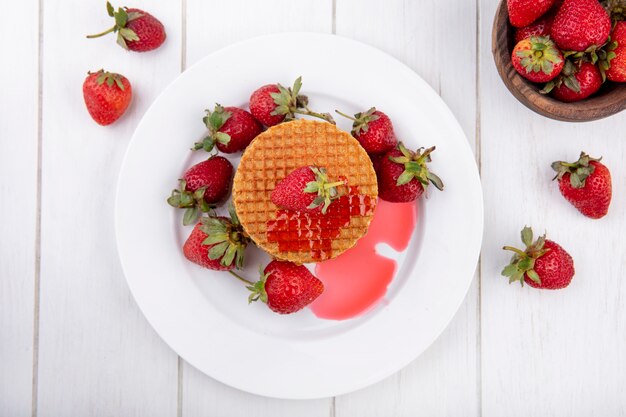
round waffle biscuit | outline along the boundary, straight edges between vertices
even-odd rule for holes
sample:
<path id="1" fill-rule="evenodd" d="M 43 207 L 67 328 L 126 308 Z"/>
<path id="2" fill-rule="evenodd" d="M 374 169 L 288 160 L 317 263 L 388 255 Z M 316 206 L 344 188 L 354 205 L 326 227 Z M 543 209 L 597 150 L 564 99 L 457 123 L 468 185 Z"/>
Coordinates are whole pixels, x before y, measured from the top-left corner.
<path id="1" fill-rule="evenodd" d="M 335 257 L 352 247 L 366 233 L 373 216 L 378 194 L 376 175 L 369 157 L 365 151 L 351 135 L 329 123 L 307 120 L 295 120 L 272 127 L 258 136 L 245 150 L 234 178 L 233 191 L 233 203 L 241 224 L 256 244 L 275 258 L 298 263 L 318 262 Z M 272 203 L 270 198 L 275 186 L 291 172 L 303 166 L 325 167 L 330 181 L 345 181 L 346 186 L 337 187 L 341 197 L 331 204 L 326 214 L 299 212 L 281 209 Z"/>

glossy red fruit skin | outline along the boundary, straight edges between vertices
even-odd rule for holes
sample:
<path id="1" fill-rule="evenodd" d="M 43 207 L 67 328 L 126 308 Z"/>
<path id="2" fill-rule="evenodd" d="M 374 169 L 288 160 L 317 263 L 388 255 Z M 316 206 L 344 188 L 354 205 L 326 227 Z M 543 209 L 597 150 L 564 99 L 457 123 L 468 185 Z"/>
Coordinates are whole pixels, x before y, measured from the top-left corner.
<path id="1" fill-rule="evenodd" d="M 231 179 L 233 172 L 233 166 L 227 159 L 221 156 L 213 156 L 207 160 L 199 163 L 187 170 L 183 178 L 186 182 L 186 190 L 192 192 L 202 187 L 207 186 L 204 196 L 206 203 L 213 204 L 219 202 L 226 198 L 229 192 Z"/>
<path id="2" fill-rule="evenodd" d="M 535 36 L 549 36 L 551 31 L 552 25 L 555 15 L 551 13 L 545 16 L 538 20 L 534 23 L 528 26 L 522 28 L 518 28 L 515 33 L 515 42 L 516 44 L 525 39 Z"/>
<path id="3" fill-rule="evenodd" d="M 275 93 L 279 93 L 279 90 L 276 84 L 269 84 L 261 87 L 252 93 L 249 104 L 251 114 L 252 114 L 257 121 L 266 126 L 269 127 L 279 124 L 285 119 L 285 115 L 274 115 L 270 114 L 276 109 L 276 104 L 270 94 Z"/>
<path id="4" fill-rule="evenodd" d="M 201 223 L 198 223 L 194 228 L 184 244 L 183 249 L 184 256 L 190 261 L 205 268 L 220 271 L 225 271 L 232 270 L 235 265 L 234 261 L 231 266 L 225 266 L 220 263 L 221 258 L 213 260 L 209 259 L 208 252 L 213 245 L 203 245 L 202 243 L 208 236 L 200 229 Z"/>
<path id="5" fill-rule="evenodd" d="M 611 20 L 609 15 L 597 0 L 565 0 L 558 12 L 554 20 L 551 31 L 551 37 L 563 51 L 584 51 L 588 48 L 594 45 L 599 46 L 603 45 L 608 39 L 611 29 Z"/>
<path id="6" fill-rule="evenodd" d="M 594 171 L 585 179 L 585 185 L 581 188 L 575 188 L 571 186 L 570 180 L 571 174 L 566 172 L 559 181 L 559 188 L 562 195 L 584 215 L 590 218 L 597 219 L 604 217 L 608 212 L 612 197 L 612 182 L 610 172 L 606 166 L 600 162 L 596 161 L 592 161 L 589 163 L 595 167 Z"/>
<path id="7" fill-rule="evenodd" d="M 507 0 L 508 13 L 510 22 L 514 27 L 521 28 L 529 25 L 545 14 L 554 4 L 556 0 Z"/>
<path id="8" fill-rule="evenodd" d="M 550 249 L 543 255 L 535 260 L 534 270 L 540 278 L 541 284 L 534 282 L 526 273 L 525 278 L 525 283 L 532 287 L 542 289 L 561 289 L 567 287 L 570 283 L 575 273 L 574 265 L 572 257 L 558 244 L 550 240 L 545 241 L 544 249 Z"/>
<path id="9" fill-rule="evenodd" d="M 257 135 L 261 133 L 263 129 L 260 123 L 248 112 L 242 109 L 235 107 L 225 107 L 224 110 L 232 114 L 218 131 L 230 135 L 230 140 L 228 144 L 216 143 L 217 148 L 222 152 L 227 153 L 232 153 L 241 151 L 245 149 Z"/>
<path id="10" fill-rule="evenodd" d="M 611 67 L 606 72 L 607 79 L 616 82 L 626 82 L 626 21 L 618 21 L 616 24 L 611 35 L 611 39 L 618 42 L 617 48 L 613 51 L 616 55 L 616 57 L 610 61 Z"/>
<path id="11" fill-rule="evenodd" d="M 381 164 L 382 161 L 385 156 L 385 154 L 368 154 L 372 163 L 372 165 L 378 177 L 378 174 Z"/>
<path id="12" fill-rule="evenodd" d="M 602 77 L 600 71 L 596 66 L 588 62 L 583 62 L 580 69 L 575 75 L 575 77 L 578 81 L 580 85 L 580 92 L 578 93 L 568 88 L 564 83 L 560 86 L 555 88 L 552 93 L 553 97 L 564 102 L 574 102 L 582 100 L 590 96 L 598 91 L 602 84 Z"/>
<path id="13" fill-rule="evenodd" d="M 313 209 L 308 209 L 308 206 L 313 202 L 318 193 L 304 193 L 303 191 L 308 183 L 316 180 L 315 175 L 308 165 L 297 169 L 293 171 L 277 184 L 270 197 L 272 202 L 279 207 L 299 211 L 320 211 L 320 206 Z"/>
<path id="14" fill-rule="evenodd" d="M 88 111 L 92 118 L 99 124 L 103 126 L 110 125 L 120 118 L 125 112 L 129 106 L 132 100 L 132 88 L 130 82 L 124 76 L 120 78 L 125 90 L 121 90 L 115 83 L 110 87 L 106 82 L 98 85 L 97 80 L 99 73 L 97 72 L 88 75 L 83 84 L 83 96 Z"/>
<path id="15" fill-rule="evenodd" d="M 413 201 L 420 197 L 423 193 L 424 189 L 421 183 L 416 178 L 405 184 L 398 186 L 397 181 L 399 177 L 404 171 L 404 165 L 393 162 L 388 158 L 402 156 L 402 153 L 397 149 L 393 149 L 385 154 L 380 163 L 377 173 L 378 187 L 379 197 L 390 202 L 408 202 Z"/>
<path id="16" fill-rule="evenodd" d="M 376 110 L 373 114 L 378 116 L 378 119 L 368 122 L 368 131 L 362 131 L 358 134 L 353 132 L 353 137 L 358 140 L 362 147 L 370 154 L 379 154 L 384 153 L 394 148 L 397 144 L 397 140 L 391 120 L 384 112 Z"/>
<path id="17" fill-rule="evenodd" d="M 137 9 L 127 9 L 127 13 L 131 13 L 133 12 L 142 14 L 142 16 L 136 19 L 129 21 L 126 25 L 127 28 L 133 30 L 140 39 L 137 41 L 126 41 L 127 49 L 137 52 L 146 52 L 157 48 L 162 45 L 166 38 L 165 30 L 163 25 L 160 21 L 150 14 L 144 11 Z"/>
<path id="18" fill-rule="evenodd" d="M 265 274 L 269 274 L 265 284 L 265 289 L 268 298 L 267 303 L 268 307 L 273 311 L 280 314 L 290 314 L 299 311 L 311 303 L 323 292 L 324 288 L 323 283 L 317 278 L 304 266 L 288 262 L 274 260 L 267 265 L 264 271 Z"/>
<path id="19" fill-rule="evenodd" d="M 536 72 L 532 71 L 528 72 L 521 64 L 521 58 L 517 56 L 517 52 L 523 50 L 532 50 L 531 41 L 528 39 L 524 39 L 516 45 L 512 53 L 512 63 L 517 72 L 525 78 L 532 82 L 539 83 L 545 83 L 554 79 L 560 74 L 564 66 L 565 61 L 561 52 L 557 51 L 561 58 L 559 63 L 555 64 L 551 73 L 547 74 L 542 71 Z"/>

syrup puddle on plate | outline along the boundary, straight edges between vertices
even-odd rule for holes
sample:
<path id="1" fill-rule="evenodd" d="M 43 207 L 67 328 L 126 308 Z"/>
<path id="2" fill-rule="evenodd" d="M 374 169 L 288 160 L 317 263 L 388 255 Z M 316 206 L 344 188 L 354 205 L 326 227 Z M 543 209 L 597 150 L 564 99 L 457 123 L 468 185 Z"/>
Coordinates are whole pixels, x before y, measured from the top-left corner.
<path id="1" fill-rule="evenodd" d="M 376 246 L 381 243 L 386 243 L 398 252 L 405 250 L 409 243 L 417 222 L 417 210 L 416 203 L 390 203 L 379 199 L 372 222 L 366 235 L 357 242 L 356 246 L 336 258 L 316 264 L 315 275 L 324 283 L 325 291 L 310 306 L 313 313 L 320 318 L 334 320 L 345 320 L 361 315 L 373 307 L 384 297 L 397 269 L 397 262 L 381 255 L 376 252 Z"/>

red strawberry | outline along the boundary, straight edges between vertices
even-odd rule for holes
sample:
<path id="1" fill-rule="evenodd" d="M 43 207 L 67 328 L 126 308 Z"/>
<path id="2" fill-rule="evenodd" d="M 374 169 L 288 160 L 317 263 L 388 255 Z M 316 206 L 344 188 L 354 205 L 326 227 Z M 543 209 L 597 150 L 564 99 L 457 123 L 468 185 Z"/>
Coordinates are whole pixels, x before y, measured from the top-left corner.
<path id="1" fill-rule="evenodd" d="M 293 171 L 277 184 L 271 195 L 271 201 L 277 206 L 291 210 L 301 211 L 312 210 L 319 210 L 321 206 L 322 213 L 326 213 L 329 206 L 333 200 L 339 197 L 336 187 L 345 183 L 341 181 L 330 183 L 325 168 L 320 167 L 304 166 Z"/>
<path id="2" fill-rule="evenodd" d="M 157 19 L 143 10 L 131 8 L 118 8 L 117 13 L 109 2 L 107 2 L 107 11 L 109 15 L 115 19 L 115 25 L 111 28 L 99 34 L 86 36 L 89 38 L 96 38 L 112 32 L 117 32 L 117 43 L 125 49 L 140 52 L 150 51 L 159 47 L 166 40 L 166 34 L 162 23 Z"/>
<path id="3" fill-rule="evenodd" d="M 577 66 L 567 59 L 560 76 L 547 83 L 541 93 L 546 94 L 552 92 L 553 97 L 564 102 L 573 102 L 582 100 L 597 92 L 603 83 L 601 71 L 597 66 L 587 62 L 580 62 Z"/>
<path id="4" fill-rule="evenodd" d="M 440 178 L 429 170 L 426 164 L 431 161 L 430 154 L 435 150 L 434 146 L 422 152 L 423 147 L 414 152 L 407 150 L 401 141 L 396 148 L 386 153 L 380 164 L 377 174 L 379 193 L 379 197 L 386 201 L 395 202 L 406 202 L 413 201 L 420 197 L 430 182 L 439 190 L 443 190 L 444 186 Z"/>
<path id="5" fill-rule="evenodd" d="M 215 145 L 221 151 L 225 153 L 232 153 L 244 150 L 256 136 L 262 132 L 262 127 L 250 113 L 242 109 L 235 107 L 226 107 L 216 104 L 213 112 L 206 110 L 207 115 L 202 119 L 209 130 L 209 133 L 202 141 L 195 143 L 193 150 L 203 149 L 208 152 L 211 152 Z"/>
<path id="6" fill-rule="evenodd" d="M 541 37 L 545 37 L 550 35 L 551 29 L 555 14 L 549 13 L 534 23 L 528 26 L 522 28 L 518 28 L 515 33 L 515 42 L 518 43 L 523 40 L 534 36 Z"/>
<path id="7" fill-rule="evenodd" d="M 131 102 L 132 98 L 132 89 L 130 83 L 127 78 L 119 74 L 106 72 L 102 69 L 94 73 L 89 72 L 83 84 L 83 94 L 85 103 L 88 111 L 92 118 L 99 124 L 104 126 L 111 124 L 121 117 L 127 109 Z"/>
<path id="8" fill-rule="evenodd" d="M 377 111 L 375 107 L 371 107 L 368 111 L 355 114 L 354 117 L 349 116 L 336 110 L 337 113 L 349 119 L 353 120 L 353 128 L 351 132 L 352 136 L 358 140 L 363 148 L 370 154 L 377 154 L 384 153 L 394 148 L 398 142 L 394 131 L 392 122 L 386 114 L 381 111 Z"/>
<path id="9" fill-rule="evenodd" d="M 543 289 L 562 289 L 569 285 L 575 273 L 572 257 L 558 244 L 550 240 L 546 240 L 544 234 L 534 242 L 532 228 L 526 227 L 521 231 L 521 238 L 526 247 L 525 252 L 513 247 L 506 246 L 502 249 L 513 251 L 514 253 L 511 263 L 503 269 L 502 275 L 509 278 L 509 283 L 519 281 L 523 287 L 524 281 L 532 287 Z"/>
<path id="10" fill-rule="evenodd" d="M 274 260 L 268 264 L 264 270 L 261 269 L 261 279 L 247 288 L 252 292 L 249 298 L 249 302 L 260 300 L 266 303 L 271 310 L 280 314 L 290 314 L 299 311 L 311 303 L 324 291 L 324 284 L 310 272 L 306 267 L 289 262 Z"/>
<path id="11" fill-rule="evenodd" d="M 521 28 L 529 25 L 545 14 L 554 4 L 556 0 L 507 0 L 509 18 L 512 25 L 516 27 Z"/>
<path id="12" fill-rule="evenodd" d="M 552 168 L 558 173 L 554 179 L 558 179 L 559 187 L 561 194 L 585 216 L 595 219 L 600 218 L 607 215 L 612 196 L 612 185 L 610 172 L 606 166 L 600 162 L 601 158 L 597 159 L 592 158 L 582 151 L 579 160 L 573 163 L 569 163 L 561 161 L 557 161 L 552 164 Z"/>
<path id="13" fill-rule="evenodd" d="M 263 86 L 252 93 L 249 104 L 250 110 L 255 119 L 266 126 L 273 126 L 285 121 L 294 120 L 296 114 L 307 115 L 320 118 L 334 124 L 333 118 L 327 113 L 322 114 L 311 111 L 308 107 L 308 98 L 303 95 L 298 95 L 302 86 L 301 77 L 297 77 L 292 88 L 286 88 L 279 84 L 271 84 Z"/>
<path id="14" fill-rule="evenodd" d="M 562 70 L 565 62 L 563 56 L 554 43 L 549 37 L 531 37 L 531 38 L 520 41 L 515 47 L 512 53 L 512 63 L 517 72 L 525 78 L 533 82 L 541 83 L 545 83 L 557 77 Z"/>
<path id="15" fill-rule="evenodd" d="M 370 159 L 372 163 L 374 169 L 376 173 L 378 173 L 383 159 L 385 156 L 385 154 L 369 154 Z"/>
<path id="16" fill-rule="evenodd" d="M 591 48 L 597 48 L 603 45 L 608 39 L 611 29 L 611 21 L 610 16 L 597 0 L 565 0 L 563 4 L 560 8 L 554 20 L 551 31 L 551 37 L 562 50 L 573 51 L 585 51 Z"/>
<path id="17" fill-rule="evenodd" d="M 626 21 L 618 21 L 616 24 L 611 35 L 611 40 L 617 43 L 616 47 L 608 53 L 613 55 L 609 57 L 610 59 L 610 67 L 606 71 L 606 77 L 610 80 L 616 82 L 626 82 Z"/>
<path id="18" fill-rule="evenodd" d="M 200 222 L 196 225 L 184 244 L 183 249 L 184 256 L 192 262 L 209 269 L 225 271 L 243 267 L 244 252 L 249 240 L 243 231 L 234 210 L 231 210 L 232 219 L 225 217 L 202 217 Z"/>
<path id="19" fill-rule="evenodd" d="M 202 213 L 209 212 L 214 204 L 219 202 L 227 197 L 230 187 L 230 182 L 233 171 L 233 166 L 228 160 L 220 156 L 213 156 L 207 160 L 199 163 L 187 170 L 180 182 L 179 189 L 173 190 L 171 195 L 167 201 L 173 207 L 186 209 L 183 218 L 183 224 L 188 225 L 196 222 L 198 216 Z"/>

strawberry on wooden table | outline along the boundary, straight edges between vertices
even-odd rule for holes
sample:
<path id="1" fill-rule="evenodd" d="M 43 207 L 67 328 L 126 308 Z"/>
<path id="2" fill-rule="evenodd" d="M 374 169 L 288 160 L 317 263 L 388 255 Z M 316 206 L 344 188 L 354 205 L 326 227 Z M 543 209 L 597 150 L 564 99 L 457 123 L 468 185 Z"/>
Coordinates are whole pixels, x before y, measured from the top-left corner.
<path id="1" fill-rule="evenodd" d="M 561 73 L 565 62 L 563 55 L 553 42 L 549 37 L 532 37 L 520 41 L 514 48 L 512 55 L 512 64 L 518 73 L 530 81 L 540 83 L 545 83 L 554 79 Z"/>
<path id="2" fill-rule="evenodd" d="M 262 133 L 262 127 L 250 113 L 242 109 L 235 107 L 224 107 L 219 104 L 216 104 L 213 111 L 207 109 L 203 122 L 209 130 L 208 135 L 201 141 L 194 144 L 194 150 L 202 149 L 207 152 L 211 152 L 215 146 L 222 152 L 227 153 L 232 153 L 244 150 L 258 134 Z"/>
<path id="3" fill-rule="evenodd" d="M 337 113 L 353 121 L 353 125 L 351 133 L 354 138 L 358 140 L 362 147 L 370 154 L 377 154 L 384 153 L 392 149 L 396 146 L 397 140 L 391 120 L 386 114 L 372 106 L 368 111 L 356 113 L 353 117 L 336 110 Z"/>
<path id="4" fill-rule="evenodd" d="M 116 12 L 110 2 L 107 2 L 107 13 L 114 18 L 115 22 L 114 26 L 107 30 L 101 33 L 87 36 L 87 38 L 96 38 L 112 32 L 117 33 L 117 43 L 125 49 L 140 52 L 146 52 L 158 48 L 166 40 L 166 35 L 164 27 L 160 21 L 150 14 L 142 10 L 133 8 L 119 8 Z"/>
<path id="5" fill-rule="evenodd" d="M 515 27 L 520 28 L 530 25 L 547 12 L 556 2 L 556 0 L 507 0 L 507 5 L 510 23 Z"/>
<path id="6" fill-rule="evenodd" d="M 408 202 L 413 201 L 420 197 L 431 182 L 438 190 L 443 190 L 444 186 L 440 178 L 428 169 L 427 163 L 431 162 L 431 153 L 435 150 L 434 146 L 425 150 L 422 147 L 415 152 L 409 150 L 400 142 L 396 148 L 386 153 L 379 165 L 377 173 L 379 197 L 386 201 L 395 202 Z"/>
<path id="7" fill-rule="evenodd" d="M 100 125 L 107 125 L 111 124 L 120 118 L 128 108 L 132 100 L 132 90 L 131 85 L 127 78 L 122 75 L 101 70 L 91 73 L 90 71 L 83 84 L 83 96 L 88 111 L 92 118 Z"/>
<path id="8" fill-rule="evenodd" d="M 597 0 L 565 0 L 559 9 L 551 28 L 551 37 L 563 51 L 577 51 L 581 52 L 598 48 L 605 44 L 609 37 L 611 29 L 611 20 L 608 13 Z"/>
<path id="9" fill-rule="evenodd" d="M 567 59 L 561 73 L 557 78 L 548 82 L 540 92 L 544 94 L 552 93 L 553 97 L 564 102 L 574 102 L 582 100 L 594 94 L 601 88 L 603 82 L 601 70 L 595 65 L 589 62 L 581 61 L 576 64 Z"/>
<path id="10" fill-rule="evenodd" d="M 616 43 L 615 48 L 608 52 L 613 54 L 610 61 L 610 66 L 606 71 L 606 77 L 610 80 L 616 82 L 626 82 L 626 21 L 617 21 L 611 35 L 611 40 Z"/>
<path id="11" fill-rule="evenodd" d="M 531 228 L 525 227 L 521 233 L 521 239 L 526 247 L 523 251 L 514 247 L 506 246 L 502 249 L 515 252 L 510 264 L 503 269 L 502 275 L 509 278 L 509 284 L 518 280 L 523 287 L 524 282 L 532 287 L 542 289 L 562 289 L 569 285 L 575 273 L 573 259 L 560 245 L 542 236 L 533 242 L 533 233 Z"/>
<path id="12" fill-rule="evenodd" d="M 610 172 L 606 166 L 600 162 L 601 158 L 598 159 L 592 158 L 584 152 L 581 152 L 579 160 L 572 163 L 561 161 L 557 161 L 552 164 L 552 167 L 557 173 L 554 179 L 558 180 L 559 188 L 562 195 L 577 209 L 584 215 L 594 219 L 598 219 L 604 217 L 608 212 L 612 196 L 612 184 Z"/>
<path id="13" fill-rule="evenodd" d="M 302 86 L 302 77 L 297 77 L 292 88 L 286 88 L 279 84 L 270 84 L 262 86 L 252 93 L 249 104 L 250 111 L 256 120 L 268 127 L 276 125 L 284 121 L 289 121 L 295 119 L 296 114 L 306 115 L 316 117 L 331 123 L 335 123 L 331 115 L 327 113 L 319 113 L 312 111 L 308 108 L 308 97 L 299 94 Z"/>
<path id="14" fill-rule="evenodd" d="M 183 220 L 184 225 L 194 224 L 202 213 L 210 212 L 214 205 L 227 197 L 230 187 L 230 183 L 233 172 L 233 166 L 227 159 L 221 156 L 213 156 L 207 160 L 196 164 L 186 171 L 183 177 L 180 181 L 179 189 L 173 190 L 171 196 L 166 200 L 170 205 L 177 208 L 185 209 Z"/>
<path id="15" fill-rule="evenodd" d="M 290 314 L 301 310 L 312 302 L 324 292 L 324 284 L 317 278 L 304 266 L 284 261 L 273 260 L 264 269 L 260 269 L 261 277 L 259 281 L 247 287 L 252 292 L 249 297 L 249 302 L 260 300 L 265 303 L 273 311 L 280 314 Z"/>
<path id="16" fill-rule="evenodd" d="M 231 218 L 223 217 L 202 217 L 200 221 L 194 228 L 184 244 L 183 249 L 184 256 L 192 262 L 209 269 L 227 271 L 235 268 L 242 269 L 245 249 L 250 241 L 240 225 L 235 212 L 231 207 L 230 212 Z"/>
<path id="17" fill-rule="evenodd" d="M 280 207 L 295 211 L 320 210 L 325 213 L 333 200 L 339 197 L 337 187 L 344 184 L 344 181 L 330 182 L 324 167 L 304 166 L 293 171 L 277 184 L 270 197 L 272 202 L 276 205 Z"/>

